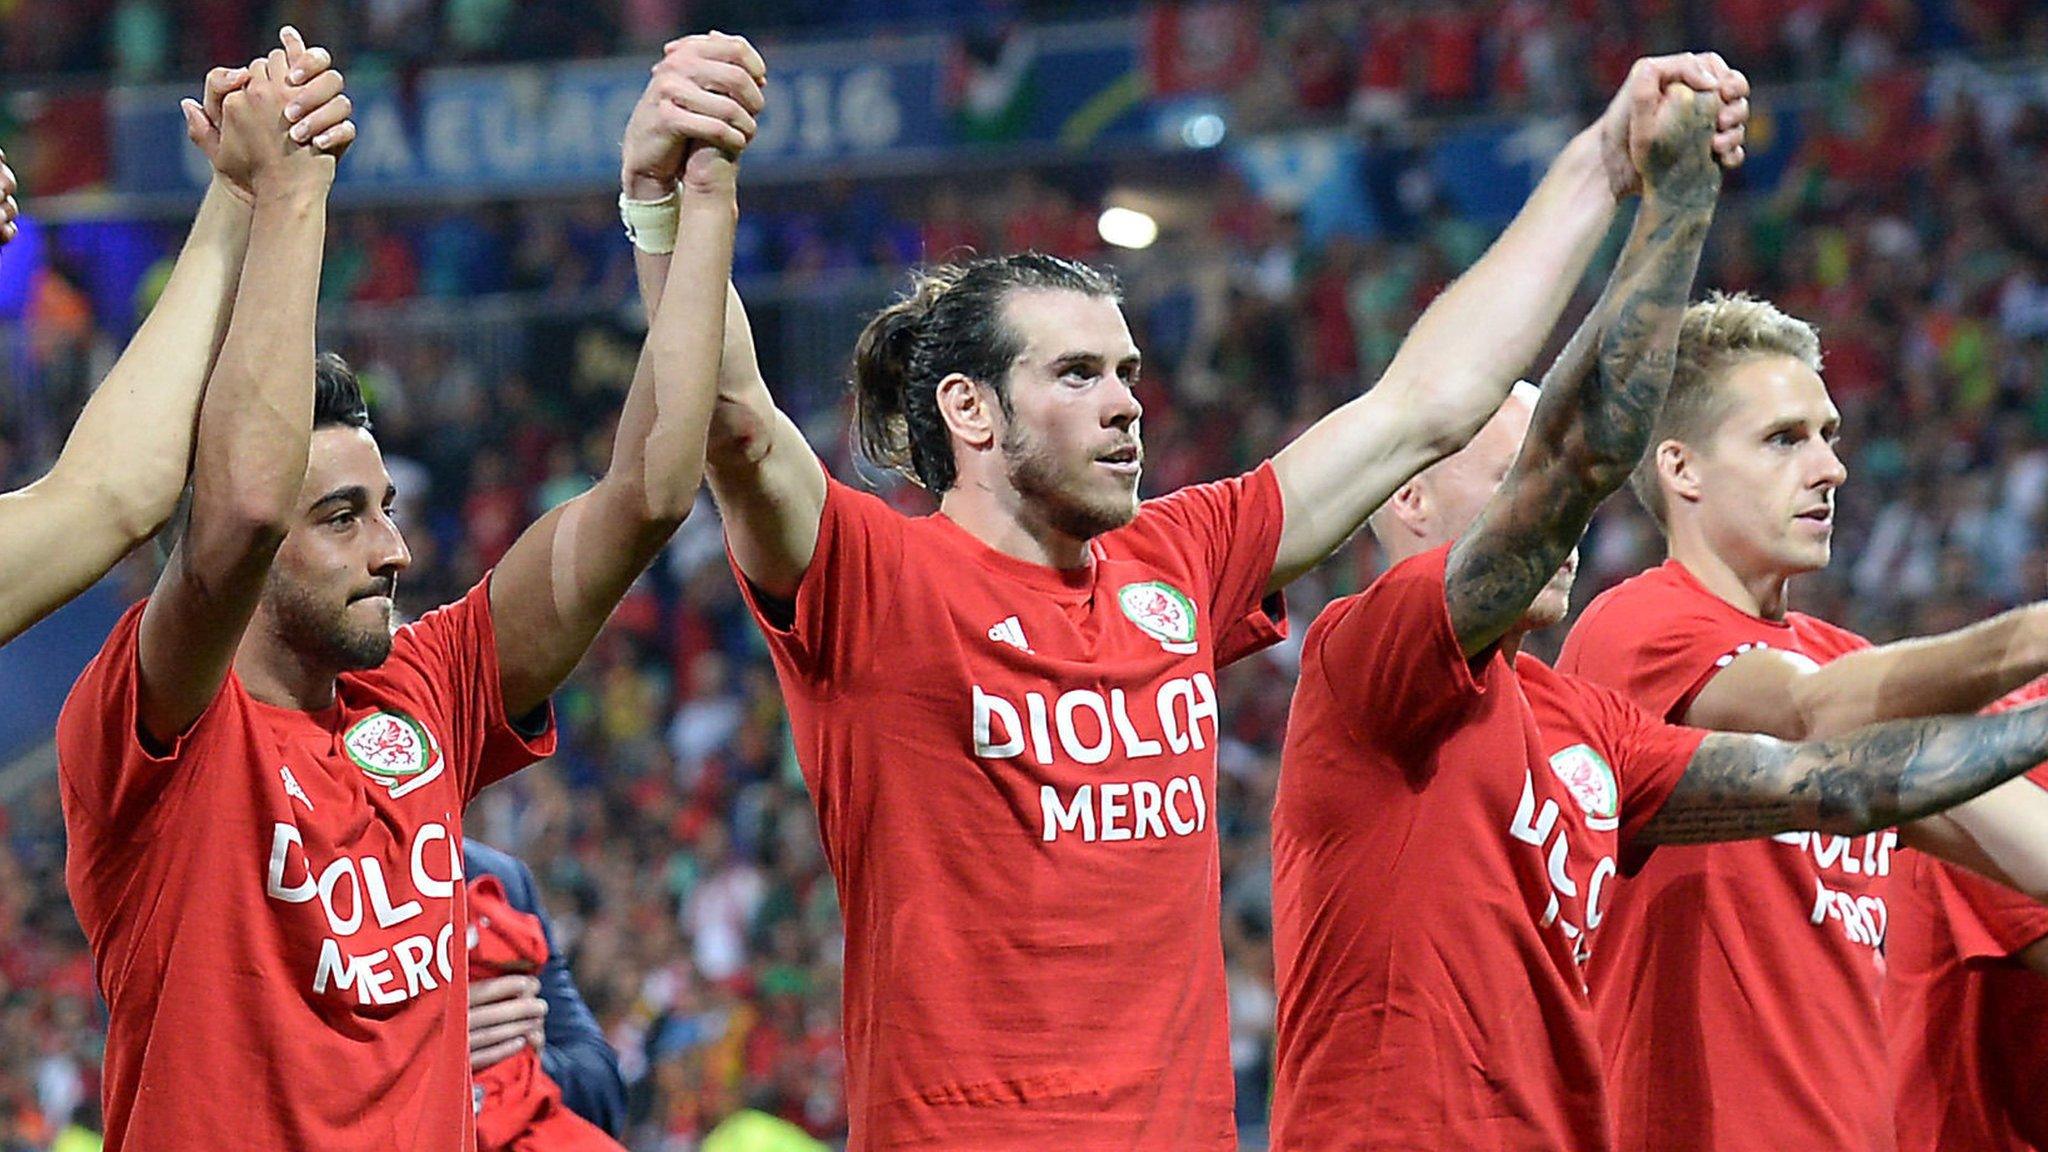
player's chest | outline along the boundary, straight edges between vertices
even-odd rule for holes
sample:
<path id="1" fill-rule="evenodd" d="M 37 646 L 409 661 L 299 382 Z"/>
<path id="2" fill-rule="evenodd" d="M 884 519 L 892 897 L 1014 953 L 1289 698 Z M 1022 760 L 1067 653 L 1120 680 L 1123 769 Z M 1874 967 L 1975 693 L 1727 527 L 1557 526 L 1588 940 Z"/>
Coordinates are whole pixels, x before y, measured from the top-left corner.
<path id="1" fill-rule="evenodd" d="M 1483 796 L 1475 811 L 1483 811 L 1490 825 L 1485 834 L 1504 852 L 1504 861 L 1542 929 L 1553 934 L 1583 963 L 1590 934 L 1602 921 L 1618 871 L 1617 857 L 1621 816 L 1621 785 L 1611 752 L 1578 727 L 1549 716 L 1543 724 L 1524 709 L 1516 739 L 1499 741 L 1497 763 L 1481 773 Z"/>
<path id="2" fill-rule="evenodd" d="M 984 594 L 943 598 L 928 616 L 912 617 L 881 656 L 880 686 L 904 709 L 944 725 L 975 758 L 1041 766 L 1084 766 L 1176 755 L 1212 747 L 1218 730 L 1212 632 L 1193 596 L 1168 580 L 1154 577 L 1101 583 L 1090 596 L 1060 600 L 1039 595 L 1004 598 Z"/>
<path id="3" fill-rule="evenodd" d="M 445 753 L 446 741 L 431 722 L 400 707 L 364 712 L 327 726 L 293 725 L 262 734 L 243 787 L 256 819 L 240 829 L 221 828 L 246 884 L 261 884 L 255 894 L 278 960 L 295 986 L 327 1011 L 378 1010 L 448 986 L 462 951 L 453 929 L 462 872 L 458 789 Z"/>

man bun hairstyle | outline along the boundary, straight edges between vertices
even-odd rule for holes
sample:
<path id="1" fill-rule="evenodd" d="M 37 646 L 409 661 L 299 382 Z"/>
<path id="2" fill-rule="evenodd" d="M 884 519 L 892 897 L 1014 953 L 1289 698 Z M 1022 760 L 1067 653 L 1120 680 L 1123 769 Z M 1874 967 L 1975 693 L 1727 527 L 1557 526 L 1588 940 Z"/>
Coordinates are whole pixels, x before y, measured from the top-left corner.
<path id="1" fill-rule="evenodd" d="M 1022 351 L 1022 338 L 1003 321 L 1002 309 L 1009 292 L 1028 289 L 1072 291 L 1119 301 L 1121 289 L 1113 277 L 1086 264 L 1035 252 L 928 267 L 914 272 L 911 290 L 871 318 L 855 345 L 852 382 L 858 444 L 863 456 L 878 466 L 897 471 L 937 495 L 952 488 L 958 468 L 936 395 L 940 382 L 955 372 L 992 388 L 1006 415 L 1010 410 L 1005 380 L 1011 364 Z"/>

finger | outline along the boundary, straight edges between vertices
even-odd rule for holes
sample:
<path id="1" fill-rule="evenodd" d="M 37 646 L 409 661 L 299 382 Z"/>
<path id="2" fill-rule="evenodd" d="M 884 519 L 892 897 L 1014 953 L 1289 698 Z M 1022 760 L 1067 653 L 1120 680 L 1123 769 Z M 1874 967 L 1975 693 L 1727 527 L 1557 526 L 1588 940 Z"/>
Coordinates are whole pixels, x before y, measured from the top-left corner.
<path id="1" fill-rule="evenodd" d="M 1745 74 L 1738 70 L 1730 69 L 1722 79 L 1721 90 L 1724 100 L 1732 101 L 1746 98 L 1751 92 L 1750 84 Z"/>
<path id="2" fill-rule="evenodd" d="M 757 130 L 757 123 L 754 116 L 732 98 L 692 86 L 686 86 L 669 101 L 674 105 L 695 113 L 721 121 L 737 129 L 750 141 Z"/>
<path id="3" fill-rule="evenodd" d="M 480 980 L 470 983 L 469 1000 L 472 1007 L 487 1003 L 517 998 L 526 992 L 526 978 L 516 975 L 507 975 Z"/>
<path id="4" fill-rule="evenodd" d="M 266 57 L 270 77 L 274 82 L 283 83 L 288 74 L 289 68 L 284 51 L 280 48 L 271 50 Z"/>
<path id="5" fill-rule="evenodd" d="M 307 49 L 306 41 L 294 26 L 287 24 L 280 29 L 279 37 L 286 63 L 296 68 Z"/>
<path id="6" fill-rule="evenodd" d="M 741 67 L 733 63 L 703 59 L 685 72 L 685 80 L 707 90 L 725 95 L 739 102 L 751 112 L 757 113 L 764 107 L 765 101 L 759 82 Z"/>
<path id="7" fill-rule="evenodd" d="M 1742 130 L 1737 130 L 1719 132 L 1714 135 L 1712 143 L 1713 150 L 1718 154 L 1725 155 L 1742 146 L 1744 142 L 1744 134 Z"/>
<path id="8" fill-rule="evenodd" d="M 726 63 L 739 67 L 758 83 L 766 80 L 766 65 L 758 51 L 742 37 L 713 32 L 709 34 L 687 37 L 671 42 L 664 46 L 664 57 L 679 61 L 694 60 Z"/>
<path id="9" fill-rule="evenodd" d="M 721 120 L 684 109 L 670 102 L 661 109 L 660 118 L 665 128 L 690 140 L 713 144 L 736 151 L 743 151 L 748 141 L 739 130 Z"/>
<path id="10" fill-rule="evenodd" d="M 353 120 L 345 120 L 340 124 L 315 136 L 311 142 L 316 149 L 337 156 L 342 155 L 356 139 L 358 134 L 357 127 Z"/>
<path id="11" fill-rule="evenodd" d="M 518 1053 L 524 1046 L 524 1038 L 516 1038 L 483 1048 L 471 1047 L 470 1065 L 473 1071 L 482 1069 L 498 1063 Z"/>
<path id="12" fill-rule="evenodd" d="M 546 1015 L 545 1002 L 534 996 L 523 995 L 515 999 L 495 1001 L 483 1004 L 471 1004 L 470 1027 L 474 1031 L 487 1026 L 511 1026 L 516 1029 L 525 1027 Z"/>
<path id="13" fill-rule="evenodd" d="M 720 33 L 713 33 L 722 42 L 737 48 L 740 54 L 738 59 L 734 61 L 744 68 L 754 80 L 760 83 L 766 83 L 767 73 L 765 61 L 761 55 L 745 37 Z"/>
<path id="14" fill-rule="evenodd" d="M 1718 158 L 1724 167 L 1731 169 L 1741 166 L 1746 158 L 1746 149 L 1739 146 L 1729 153 L 1723 154 Z"/>
<path id="15" fill-rule="evenodd" d="M 188 138 L 195 144 L 202 144 L 214 133 L 214 127 L 199 104 L 190 98 L 186 98 L 181 101 L 180 106 L 186 125 Z"/>
<path id="16" fill-rule="evenodd" d="M 285 111 L 287 121 L 296 122 L 309 112 L 341 96 L 344 88 L 344 76 L 338 71 L 327 71 L 315 76 L 302 86 L 293 90 Z"/>
<path id="17" fill-rule="evenodd" d="M 252 76 L 247 68 L 215 68 L 209 72 L 203 90 L 202 110 L 207 120 L 216 125 L 220 123 L 224 99 L 228 94 L 240 90 L 248 84 Z"/>
<path id="18" fill-rule="evenodd" d="M 348 120 L 352 113 L 352 103 L 347 95 L 340 95 L 314 109 L 291 127 L 290 134 L 295 141 L 304 143 L 330 131 Z"/>
<path id="19" fill-rule="evenodd" d="M 300 59 L 294 63 L 288 82 L 294 84 L 304 84 L 329 71 L 333 64 L 331 53 L 324 47 L 314 46 L 307 49 Z"/>
<path id="20" fill-rule="evenodd" d="M 533 1028 L 533 1022 L 528 1020 L 519 1020 L 482 1027 L 472 1026 L 469 1031 L 470 1040 L 468 1045 L 473 1049 L 482 1048 L 508 1040 L 519 1041 Z"/>
<path id="21" fill-rule="evenodd" d="M 1682 81 L 1690 87 L 1703 91 L 1716 91 L 1719 86 L 1719 79 L 1699 55 L 1691 53 L 1680 53 L 1662 57 L 1649 58 L 1652 70 L 1657 76 L 1659 90 L 1672 81 Z"/>
<path id="22" fill-rule="evenodd" d="M 1725 130 L 1739 127 L 1746 123 L 1749 117 L 1750 109 L 1748 100 L 1744 98 L 1730 103 L 1724 103 L 1717 116 L 1716 125 L 1718 129 Z"/>
<path id="23" fill-rule="evenodd" d="M 4 154 L 0 154 L 0 196 L 11 197 L 18 189 L 17 179 L 10 167 L 5 164 Z"/>

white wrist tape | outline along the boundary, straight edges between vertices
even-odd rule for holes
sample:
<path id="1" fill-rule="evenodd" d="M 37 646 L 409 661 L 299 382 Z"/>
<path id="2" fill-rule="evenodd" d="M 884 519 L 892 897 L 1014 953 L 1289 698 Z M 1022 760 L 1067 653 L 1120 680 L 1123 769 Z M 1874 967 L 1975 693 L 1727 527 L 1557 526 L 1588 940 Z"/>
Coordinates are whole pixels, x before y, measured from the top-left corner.
<path id="1" fill-rule="evenodd" d="M 621 218 L 628 238 L 638 250 L 651 254 L 668 254 L 674 251 L 678 229 L 679 199 L 676 191 L 671 190 L 666 196 L 655 200 L 634 200 L 622 193 L 619 200 Z"/>

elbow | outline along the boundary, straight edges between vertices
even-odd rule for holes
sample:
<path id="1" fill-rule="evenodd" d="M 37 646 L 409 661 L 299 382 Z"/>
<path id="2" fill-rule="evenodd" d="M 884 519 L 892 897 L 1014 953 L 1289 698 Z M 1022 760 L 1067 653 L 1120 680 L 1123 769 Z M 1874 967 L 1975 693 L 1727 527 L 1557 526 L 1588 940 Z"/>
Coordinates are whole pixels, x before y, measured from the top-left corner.
<path id="1" fill-rule="evenodd" d="M 664 540 L 681 526 L 694 506 L 701 481 L 702 468 L 682 469 L 674 476 L 645 477 L 638 479 L 617 478 L 609 483 L 618 490 L 618 498 L 609 502 L 630 526 L 634 536 L 651 540 Z"/>
<path id="2" fill-rule="evenodd" d="M 769 454 L 773 443 L 772 424 L 772 403 L 765 410 L 748 398 L 733 398 L 721 393 L 713 409 L 707 448 L 707 464 L 711 470 L 724 474 L 761 464 Z"/>
<path id="3" fill-rule="evenodd" d="M 1416 422 L 1410 438 L 1423 449 L 1431 461 L 1443 459 L 1463 449 L 1493 417 L 1495 409 L 1480 411 L 1458 411 L 1452 406 L 1419 403 L 1409 406 Z"/>
<path id="4" fill-rule="evenodd" d="M 182 475 L 178 479 L 129 485 L 110 482 L 98 483 L 95 502 L 102 510 L 107 523 L 112 525 L 131 549 L 153 538 L 169 523 L 176 511 L 182 489 Z"/>
<path id="5" fill-rule="evenodd" d="M 1625 458 L 1619 453 L 1605 450 L 1582 441 L 1569 445 L 1561 455 L 1559 465 L 1571 491 L 1587 494 L 1597 501 L 1617 491 L 1626 484 L 1635 464 L 1635 460 Z"/>
<path id="6" fill-rule="evenodd" d="M 99 523 L 113 528 L 131 549 L 152 538 L 173 518 L 182 494 L 185 478 L 182 459 L 178 467 L 116 466 L 98 468 L 85 476 L 61 459 L 43 483 L 57 490 L 69 490 L 75 506 L 89 509 Z"/>

